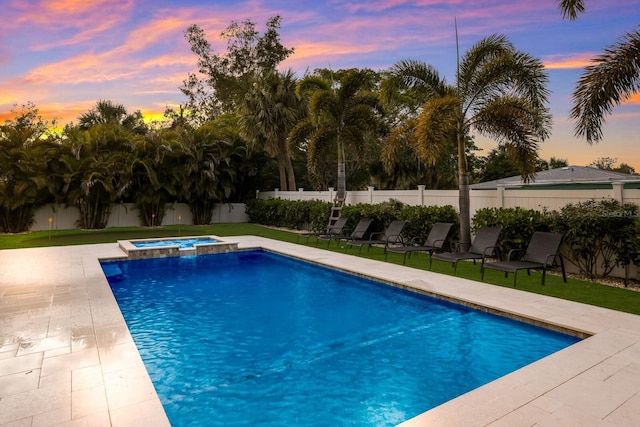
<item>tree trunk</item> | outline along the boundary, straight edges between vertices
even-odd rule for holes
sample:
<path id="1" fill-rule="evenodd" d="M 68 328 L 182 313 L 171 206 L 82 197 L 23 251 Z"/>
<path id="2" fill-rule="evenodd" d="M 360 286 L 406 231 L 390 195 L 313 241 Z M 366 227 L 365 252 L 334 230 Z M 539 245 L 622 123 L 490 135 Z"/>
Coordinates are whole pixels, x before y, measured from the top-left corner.
<path id="1" fill-rule="evenodd" d="M 338 149 L 337 157 L 338 161 L 337 162 L 338 166 L 337 175 L 337 198 L 344 198 L 346 194 L 346 169 L 344 155 L 344 148 L 341 141 L 340 136 L 340 131 L 338 131 L 337 142 L 337 151 Z"/>
<path id="2" fill-rule="evenodd" d="M 291 157 L 287 148 L 287 143 L 285 138 L 282 144 L 282 149 L 284 154 L 285 166 L 285 172 L 287 176 L 288 185 L 289 191 L 294 191 L 297 189 L 295 175 L 292 164 Z"/>
<path id="3" fill-rule="evenodd" d="M 468 173 L 468 167 L 465 146 L 465 141 L 461 123 L 459 123 L 457 135 L 458 155 L 458 170 L 459 192 L 459 205 L 460 213 L 459 217 L 460 221 L 460 245 L 469 247 L 471 242 L 470 231 L 470 195 Z"/>
<path id="4" fill-rule="evenodd" d="M 337 197 L 343 198 L 346 193 L 346 171 L 345 162 L 340 162 L 342 163 L 338 163 L 337 178 Z"/>
<path id="5" fill-rule="evenodd" d="M 286 174 L 286 165 L 283 153 L 278 151 L 277 157 L 279 173 L 280 189 L 283 191 L 292 191 L 288 186 Z"/>

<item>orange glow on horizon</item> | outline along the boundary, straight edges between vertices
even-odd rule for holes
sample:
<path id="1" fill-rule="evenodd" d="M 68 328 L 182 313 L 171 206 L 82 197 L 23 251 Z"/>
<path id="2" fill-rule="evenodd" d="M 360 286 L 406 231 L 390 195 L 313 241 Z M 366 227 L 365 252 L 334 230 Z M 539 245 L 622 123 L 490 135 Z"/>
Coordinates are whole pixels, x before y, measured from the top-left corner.
<path id="1" fill-rule="evenodd" d="M 549 57 L 543 60 L 545 68 L 550 69 L 581 69 L 591 64 L 591 60 L 597 54 L 591 53 L 580 53 L 580 54 L 557 56 Z"/>

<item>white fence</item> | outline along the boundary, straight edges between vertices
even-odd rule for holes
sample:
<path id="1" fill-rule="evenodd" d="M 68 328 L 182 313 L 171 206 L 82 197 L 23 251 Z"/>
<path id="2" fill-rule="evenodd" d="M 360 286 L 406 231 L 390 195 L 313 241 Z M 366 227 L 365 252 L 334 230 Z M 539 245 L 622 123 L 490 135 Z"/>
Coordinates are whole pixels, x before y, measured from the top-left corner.
<path id="1" fill-rule="evenodd" d="M 533 186 L 522 188 L 511 188 L 499 186 L 495 189 L 470 190 L 471 218 L 477 210 L 490 207 L 503 207 L 507 208 L 518 207 L 537 210 L 558 210 L 570 203 L 576 203 L 590 200 L 615 199 L 622 203 L 633 203 L 640 206 L 640 188 L 624 188 L 624 183 L 612 183 L 609 188 L 593 188 L 594 186 L 579 186 L 569 189 L 565 186 L 555 188 L 548 186 L 544 188 L 537 188 Z M 375 204 L 394 199 L 409 205 L 438 206 L 451 205 L 459 211 L 459 195 L 458 190 L 426 190 L 424 186 L 418 186 L 417 190 L 375 190 L 373 186 L 365 190 L 347 192 L 346 204 L 368 203 Z M 327 191 L 281 191 L 277 190 L 257 193 L 260 199 L 277 198 L 292 200 L 317 200 L 332 202 L 335 196 L 335 189 L 331 188 Z"/>
<path id="2" fill-rule="evenodd" d="M 640 188 L 625 189 L 622 183 L 615 183 L 608 189 L 591 189 L 578 187 L 574 189 L 555 189 L 551 188 L 537 189 L 533 186 L 523 189 L 513 189 L 502 187 L 490 190 L 470 190 L 471 208 L 471 217 L 477 210 L 488 207 L 518 207 L 540 210 L 558 210 L 567 204 L 596 199 L 614 199 L 624 203 L 634 203 L 640 206 Z M 426 190 L 424 186 L 418 186 L 417 190 L 376 190 L 372 187 L 361 191 L 348 191 L 346 200 L 347 204 L 367 203 L 375 204 L 394 199 L 409 205 L 438 206 L 451 205 L 458 211 L 458 190 Z M 40 208 L 36 213 L 32 230 L 56 230 L 76 228 L 76 222 L 79 217 L 78 208 L 71 206 L 50 204 Z M 331 188 L 327 191 L 292 191 L 288 192 L 276 190 L 256 194 L 260 199 L 277 198 L 292 200 L 318 200 L 332 202 L 335 196 L 335 190 Z M 107 227 L 139 226 L 138 212 L 133 204 L 113 204 Z M 248 222 L 244 204 L 240 203 L 216 205 L 211 223 L 237 223 Z M 167 204 L 165 217 L 160 225 L 192 224 L 192 215 L 187 205 L 180 203 Z"/>
<path id="3" fill-rule="evenodd" d="M 470 209 L 472 218 L 476 211 L 484 208 L 501 207 L 509 208 L 520 207 L 525 209 L 544 210 L 558 210 L 570 203 L 575 203 L 591 200 L 614 199 L 622 203 L 633 203 L 640 206 L 640 188 L 624 188 L 624 183 L 614 183 L 608 188 L 592 188 L 597 186 L 575 186 L 569 189 L 565 186 L 538 188 L 531 186 L 523 188 L 511 188 L 499 186 L 495 189 L 470 190 Z M 409 205 L 438 206 L 452 205 L 459 212 L 458 190 L 426 190 L 424 186 L 418 186 L 418 190 L 376 190 L 372 187 L 362 191 L 347 191 L 346 204 L 368 203 L 375 204 L 394 199 Z M 292 200 L 317 200 L 332 202 L 335 196 L 335 190 L 330 187 L 329 191 L 306 191 L 302 190 L 285 192 L 277 190 L 257 193 L 260 199 L 277 198 Z M 627 273 L 630 278 L 638 279 L 640 272 L 638 267 L 631 265 Z M 613 272 L 613 276 L 624 277 L 626 272 L 618 266 Z M 567 272 L 578 273 L 578 268 L 567 262 Z"/>
<path id="4" fill-rule="evenodd" d="M 30 230 L 53 230 L 74 229 L 79 216 L 79 211 L 77 207 L 51 204 L 40 208 L 35 215 L 35 223 Z M 241 203 L 232 203 L 228 204 L 218 204 L 214 209 L 212 223 L 248 223 L 248 217 L 245 212 L 245 205 Z M 140 222 L 134 204 L 113 204 L 107 227 L 115 227 L 138 226 Z M 188 225 L 193 224 L 192 215 L 187 205 L 182 203 L 167 204 L 164 220 L 159 225 L 175 225 L 179 224 Z"/>

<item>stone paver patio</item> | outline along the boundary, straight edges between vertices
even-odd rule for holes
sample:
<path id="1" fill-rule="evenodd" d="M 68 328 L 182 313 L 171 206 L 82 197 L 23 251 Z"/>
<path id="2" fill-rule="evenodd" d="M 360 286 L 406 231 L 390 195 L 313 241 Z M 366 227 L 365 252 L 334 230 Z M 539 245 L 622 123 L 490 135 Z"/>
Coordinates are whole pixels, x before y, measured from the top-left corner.
<path id="1" fill-rule="evenodd" d="M 123 257 L 123 252 L 114 244 L 107 244 L 0 251 L 0 426 L 39 426 L 60 425 L 110 426 L 170 425 L 97 260 Z M 240 248 L 259 247 L 349 271 L 466 304 L 562 330 L 571 330 L 590 337 L 572 346 L 457 398 L 403 423 L 403 427 L 426 426 L 640 426 L 640 316 L 632 315 L 386 263 L 378 262 L 315 248 L 249 236 L 224 239 L 238 243 Z"/>

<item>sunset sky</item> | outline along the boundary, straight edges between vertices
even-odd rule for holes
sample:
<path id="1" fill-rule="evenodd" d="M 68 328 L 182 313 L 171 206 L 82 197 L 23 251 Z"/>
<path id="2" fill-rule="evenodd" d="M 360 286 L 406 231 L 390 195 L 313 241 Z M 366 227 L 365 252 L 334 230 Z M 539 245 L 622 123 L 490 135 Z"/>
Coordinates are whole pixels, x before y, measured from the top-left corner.
<path id="1" fill-rule="evenodd" d="M 563 20 L 555 0 L 451 0 L 326 0 L 251 0 L 241 1 L 219 0 L 59 0 L 0 0 L 0 123 L 11 117 L 10 110 L 17 104 L 34 103 L 46 119 L 56 118 L 63 123 L 74 121 L 102 99 L 122 104 L 131 112 L 141 110 L 146 119 L 160 119 L 166 107 L 180 104 L 184 99 L 178 88 L 189 72 L 196 72 L 196 60 L 184 37 L 184 30 L 194 23 L 203 28 L 216 52 L 225 52 L 227 43 L 219 40 L 219 33 L 233 21 L 253 20 L 263 32 L 265 20 L 274 15 L 282 16 L 281 40 L 285 46 L 295 48 L 295 52 L 280 68 L 293 68 L 299 77 L 316 68 L 371 68 L 382 71 L 402 59 L 420 60 L 432 65 L 452 84 L 455 80 L 456 52 L 454 22 L 457 18 L 461 54 L 481 38 L 496 33 L 506 35 L 516 47 L 542 60 L 550 76 L 550 105 L 554 123 L 551 138 L 541 144 L 541 158 L 565 158 L 573 165 L 585 165 L 600 157 L 611 157 L 633 166 L 640 173 L 640 95 L 616 109 L 606 120 L 603 142 L 594 146 L 574 137 L 574 125 L 569 119 L 572 93 L 583 68 L 595 55 L 640 24 L 640 0 L 586 0 L 587 11 L 575 21 Z M 476 138 L 485 155 L 496 144 L 483 138 Z"/>

